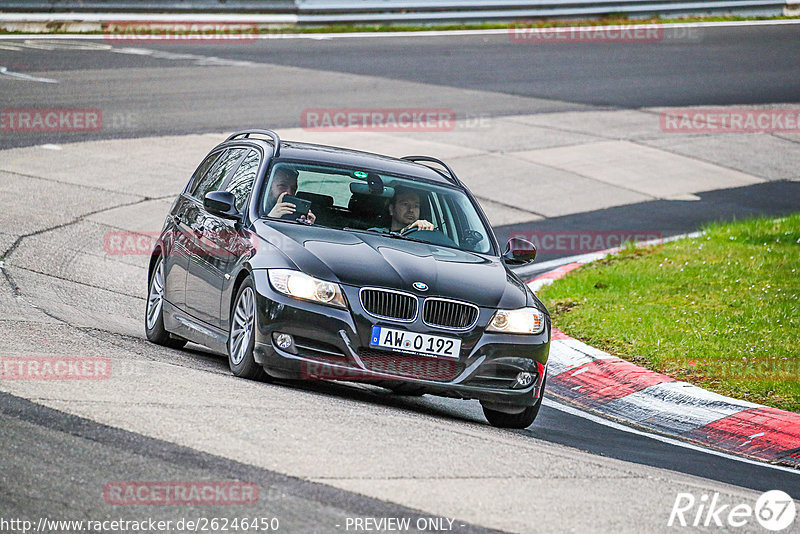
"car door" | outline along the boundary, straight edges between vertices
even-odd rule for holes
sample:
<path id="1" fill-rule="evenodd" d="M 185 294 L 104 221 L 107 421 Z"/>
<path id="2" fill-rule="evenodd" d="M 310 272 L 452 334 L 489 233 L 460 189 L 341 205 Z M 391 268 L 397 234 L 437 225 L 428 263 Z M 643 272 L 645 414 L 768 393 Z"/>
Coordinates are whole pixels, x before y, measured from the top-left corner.
<path id="1" fill-rule="evenodd" d="M 222 279 L 216 298 L 219 305 L 219 325 L 223 330 L 227 330 L 229 321 L 232 286 L 235 281 L 233 275 L 239 265 L 246 259 L 251 257 L 250 253 L 257 244 L 254 235 L 246 228 L 232 220 L 211 216 L 214 220 L 208 225 L 218 230 L 207 237 L 215 242 L 215 249 L 223 252 L 214 259 L 222 273 Z M 251 150 L 246 156 L 235 173 L 227 183 L 223 185 L 222 190 L 232 193 L 236 200 L 236 209 L 242 216 L 246 211 L 255 181 L 262 165 L 263 157 L 261 152 L 257 150 Z"/>
<path id="2" fill-rule="evenodd" d="M 192 204 L 187 211 L 187 223 L 191 231 L 192 240 L 186 282 L 186 308 L 189 314 L 211 326 L 219 326 L 219 297 L 224 276 L 221 251 L 217 247 L 215 235 L 222 231 L 219 218 L 210 215 L 203 207 L 203 199 L 208 192 L 219 190 L 227 183 L 249 150 L 243 147 L 234 147 L 226 150 L 210 170 L 192 194 Z"/>
<path id="3" fill-rule="evenodd" d="M 214 151 L 208 155 L 196 170 L 184 191 L 175 201 L 168 217 L 164 239 L 165 300 L 182 310 L 186 309 L 185 289 L 191 250 L 193 240 L 192 231 L 188 223 L 188 214 L 190 209 L 194 204 L 191 193 L 204 178 L 222 152 Z"/>

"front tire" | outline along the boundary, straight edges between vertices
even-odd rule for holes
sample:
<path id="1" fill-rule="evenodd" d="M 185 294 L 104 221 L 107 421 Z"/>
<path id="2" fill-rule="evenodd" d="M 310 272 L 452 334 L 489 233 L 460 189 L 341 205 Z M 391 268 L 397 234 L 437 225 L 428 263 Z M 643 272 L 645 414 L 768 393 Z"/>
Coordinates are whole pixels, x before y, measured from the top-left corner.
<path id="1" fill-rule="evenodd" d="M 159 256 L 153 269 L 148 286 L 148 296 L 146 304 L 145 317 L 145 326 L 146 336 L 149 341 L 153 343 L 175 349 L 179 349 L 185 346 L 187 342 L 185 339 L 173 337 L 164 327 L 163 314 L 163 307 L 165 292 L 164 279 L 165 281 L 163 258 Z"/>
<path id="2" fill-rule="evenodd" d="M 257 323 L 256 302 L 256 295 L 252 280 L 249 276 L 239 288 L 231 313 L 231 325 L 228 340 L 228 360 L 230 369 L 235 376 L 253 380 L 263 380 L 267 378 L 266 372 L 255 360 L 253 354 L 254 349 Z"/>
<path id="3" fill-rule="evenodd" d="M 544 382 L 543 382 L 539 397 L 535 404 L 526 407 L 521 413 L 511 414 L 490 409 L 484 406 L 482 407 L 485 416 L 491 425 L 499 428 L 520 429 L 524 429 L 530 426 L 536 418 L 540 409 L 544 395 Z"/>

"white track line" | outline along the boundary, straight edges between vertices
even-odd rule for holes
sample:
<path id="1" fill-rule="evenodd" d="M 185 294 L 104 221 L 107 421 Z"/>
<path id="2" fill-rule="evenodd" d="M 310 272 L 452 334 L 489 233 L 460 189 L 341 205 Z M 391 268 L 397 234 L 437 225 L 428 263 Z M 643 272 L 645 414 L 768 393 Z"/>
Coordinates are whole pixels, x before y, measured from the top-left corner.
<path id="1" fill-rule="evenodd" d="M 13 72 L 8 70 L 7 67 L 0 66 L 0 76 L 3 76 L 16 79 L 28 81 L 44 83 L 55 84 L 59 83 L 58 81 L 53 79 L 47 78 L 37 77 L 22 73 Z"/>
<path id="2" fill-rule="evenodd" d="M 508 35 L 512 33 L 514 29 L 499 29 L 475 30 L 441 30 L 397 32 L 310 33 L 279 33 L 247 34 L 240 36 L 242 40 L 301 39 L 319 40 L 342 38 L 426 37 Z M 651 28 L 704 28 L 794 25 L 800 24 L 800 19 L 784 20 L 728 21 L 679 23 L 591 26 L 592 29 L 599 31 L 610 31 L 634 27 L 646 29 Z M 185 15 L 159 18 L 147 18 L 143 15 L 121 14 L 107 20 L 120 21 L 141 21 L 178 22 L 187 23 L 187 18 L 198 23 L 215 21 L 233 23 L 248 22 L 258 24 L 258 18 L 234 18 L 221 16 L 217 19 L 202 18 L 198 15 L 189 18 Z M 16 34 L 12 35 L 0 35 L 0 40 L 37 39 L 67 39 L 100 40 L 106 38 L 99 34 Z M 546 29 L 548 33 L 562 33 L 575 31 L 575 27 L 555 27 Z M 174 36 L 148 36 L 147 42 L 162 40 L 175 41 Z M 0 22 L 12 22 L 11 14 L 0 14 Z M 225 35 L 226 40 L 235 40 L 237 35 Z M 49 20 L 63 20 L 51 15 Z M 139 42 L 131 38 L 130 42 Z"/>
<path id="3" fill-rule="evenodd" d="M 740 462 L 758 466 L 792 473 L 796 475 L 800 475 L 800 470 L 792 468 L 768 463 L 730 454 L 715 450 L 702 447 L 691 443 L 668 437 L 639 430 L 569 406 L 561 403 L 545 396 L 543 400 L 543 404 L 551 408 L 621 431 L 645 437 L 671 445 L 680 447 Z"/>

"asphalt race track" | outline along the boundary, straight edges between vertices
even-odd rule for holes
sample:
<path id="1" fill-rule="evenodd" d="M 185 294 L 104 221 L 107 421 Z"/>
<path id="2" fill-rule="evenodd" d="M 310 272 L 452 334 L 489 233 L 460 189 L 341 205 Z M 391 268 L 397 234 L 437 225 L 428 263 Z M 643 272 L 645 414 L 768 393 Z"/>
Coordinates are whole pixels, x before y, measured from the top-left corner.
<path id="1" fill-rule="evenodd" d="M 455 532 L 676 531 L 666 525 L 677 494 L 719 495 L 722 504 L 754 503 L 761 492 L 777 488 L 800 497 L 800 473 L 686 447 L 603 424 L 549 398 L 533 426 L 521 432 L 489 428 L 478 404 L 431 397 L 398 397 L 368 385 L 329 383 L 255 383 L 231 378 L 225 360 L 194 345 L 178 352 L 146 343 L 143 330 L 146 255 L 110 256 L 102 241 L 109 231 L 157 232 L 172 199 L 203 156 L 230 131 L 250 126 L 275 128 L 286 138 L 303 138 L 398 154 L 425 151 L 448 160 L 480 199 L 502 239 L 515 232 L 645 229 L 668 235 L 694 231 L 707 221 L 796 211 L 800 201 L 800 133 L 672 136 L 658 130 L 659 109 L 685 106 L 790 107 L 800 102 L 800 25 L 702 29 L 692 40 L 651 43 L 515 43 L 505 36 L 280 39 L 202 44 L 109 42 L 102 40 L 0 40 L 0 66 L 23 76 L 0 74 L 2 109 L 94 109 L 102 111 L 103 127 L 95 132 L 0 132 L 0 268 L 0 355 L 83 355 L 109 358 L 114 369 L 111 380 L 67 384 L 0 381 L 0 517 L 11 518 L 165 520 L 257 517 L 278 518 L 283 532 L 353 532 L 353 518 L 405 517 L 433 532 L 440 517 Z M 451 108 L 460 121 L 455 130 L 433 134 L 320 134 L 302 129 L 301 115 L 308 108 L 402 108 Z M 103 489 L 114 481 L 222 481 L 243 480 L 258 486 L 258 502 L 235 506 L 126 506 L 107 502 Z M 637 172 L 642 161 L 652 173 L 634 187 L 609 177 L 617 166 Z M 560 151 L 572 148 L 597 164 L 587 172 Z M 548 251 L 544 261 L 581 251 Z M 712 525 L 702 531 L 742 530 Z"/>
<path id="2" fill-rule="evenodd" d="M 644 43 L 514 43 L 508 35 L 414 38 L 281 39 L 187 45 L 175 42 L 80 41 L 71 45 L 39 41 L 22 46 L 12 41 L 0 41 L 0 65 L 21 73 L 35 72 L 47 77 L 77 82 L 55 89 L 44 84 L 28 84 L 2 91 L 5 108 L 60 102 L 102 110 L 113 120 L 95 137 L 156 135 L 234 130 L 249 121 L 281 128 L 298 126 L 299 111 L 309 107 L 406 107 L 448 107 L 460 117 L 495 116 L 591 109 L 678 106 L 746 105 L 796 102 L 800 91 L 796 60 L 800 41 L 796 24 L 776 27 L 696 28 L 694 39 Z M 42 135 L 32 138 L 17 135 L 15 139 L 3 138 L 2 147 L 42 142 Z M 408 83 L 425 84 L 407 92 Z M 290 67 L 291 71 L 259 66 Z M 115 53 L 94 53 L 113 48 Z"/>

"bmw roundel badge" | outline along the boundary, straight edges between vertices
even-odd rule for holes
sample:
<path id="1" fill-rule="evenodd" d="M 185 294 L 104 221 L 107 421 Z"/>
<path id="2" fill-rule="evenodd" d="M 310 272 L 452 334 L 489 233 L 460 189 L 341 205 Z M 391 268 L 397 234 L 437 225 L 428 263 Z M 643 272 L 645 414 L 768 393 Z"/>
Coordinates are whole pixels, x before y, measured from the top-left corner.
<path id="1" fill-rule="evenodd" d="M 419 291 L 427 291 L 428 287 L 425 283 L 421 282 L 416 282 L 412 283 L 413 287 Z"/>

